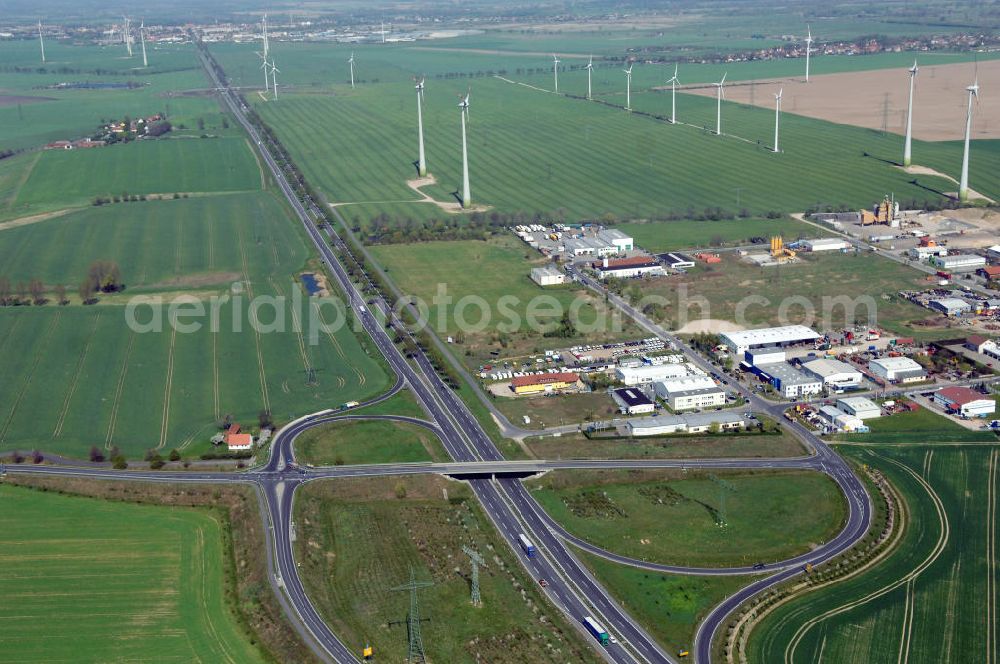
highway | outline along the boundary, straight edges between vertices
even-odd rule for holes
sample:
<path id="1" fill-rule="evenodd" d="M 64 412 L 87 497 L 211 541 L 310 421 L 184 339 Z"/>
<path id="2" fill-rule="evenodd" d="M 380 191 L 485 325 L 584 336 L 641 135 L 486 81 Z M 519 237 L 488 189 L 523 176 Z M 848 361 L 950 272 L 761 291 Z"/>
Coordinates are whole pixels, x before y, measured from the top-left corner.
<path id="1" fill-rule="evenodd" d="M 304 483 L 326 478 L 435 472 L 466 478 L 490 519 L 532 577 L 549 581 L 543 592 L 579 631 L 582 639 L 593 639 L 582 627 L 583 616 L 592 616 L 616 637 L 616 642 L 596 650 L 610 662 L 674 662 L 673 658 L 604 590 L 566 544 L 573 538 L 549 518 L 516 476 L 561 468 L 774 468 L 785 467 L 810 468 L 827 473 L 842 487 L 850 506 L 847 525 L 837 537 L 810 554 L 818 564 L 849 547 L 867 531 L 871 516 L 871 499 L 845 462 L 805 428 L 792 422 L 785 425 L 813 451 L 812 456 L 787 459 L 748 459 L 605 461 L 506 461 L 462 400 L 441 380 L 425 354 L 417 351 L 409 361 L 389 338 L 381 321 L 367 309 L 362 295 L 331 248 L 329 240 L 340 241 L 331 228 L 324 233 L 316 226 L 315 218 L 300 201 L 269 150 L 262 146 L 261 137 L 247 118 L 242 102 L 220 79 L 213 61 L 202 51 L 203 64 L 225 104 L 258 147 L 261 156 L 340 287 L 357 318 L 397 378 L 392 391 L 371 401 L 383 400 L 408 385 L 430 419 L 362 415 L 325 410 L 291 422 L 274 435 L 269 459 L 260 467 L 243 473 L 120 471 L 94 467 L 6 466 L 6 472 L 138 481 L 252 484 L 257 488 L 264 518 L 272 586 L 297 631 L 323 662 L 357 662 L 356 650 L 341 642 L 321 618 L 306 593 L 298 575 L 291 535 L 295 490 Z M 407 421 L 435 432 L 454 463 L 447 464 L 397 464 L 305 469 L 294 462 L 294 438 L 309 428 L 345 418 L 375 418 Z M 714 609 L 700 627 L 694 650 L 697 662 L 710 662 L 711 639 L 732 609 L 757 592 L 799 572 L 792 562 L 775 573 L 738 592 Z M 683 345 L 619 299 L 616 304 L 654 334 Z M 538 556 L 524 556 L 516 537 L 522 532 L 538 546 Z M 778 407 L 749 394 L 752 407 L 773 414 Z M 694 360 L 708 367 L 704 359 L 686 349 Z M 623 559 L 628 565 L 642 563 Z"/>
<path id="2" fill-rule="evenodd" d="M 395 374 L 409 386 L 425 411 L 440 429 L 442 444 L 455 461 L 502 461 L 502 456 L 465 405 L 440 378 L 423 352 L 413 353 L 414 368 L 394 345 L 380 322 L 366 307 L 363 297 L 332 250 L 328 240 L 339 240 L 328 228 L 326 239 L 317 226 L 315 218 L 300 201 L 269 150 L 262 145 L 262 138 L 248 119 L 242 102 L 221 79 L 213 61 L 201 49 L 200 54 L 205 69 L 227 107 L 260 149 L 259 153 L 348 300 L 349 305 Z M 490 479 L 472 479 L 470 485 L 491 519 L 514 550 L 519 551 L 513 532 L 523 532 L 541 544 L 542 553 L 525 564 L 531 574 L 543 574 L 550 584 L 544 591 L 583 635 L 582 619 L 591 614 L 619 638 L 619 642 L 599 651 L 611 662 L 666 662 L 673 661 L 635 621 L 616 605 L 561 541 L 542 526 L 542 533 L 532 529 L 532 524 L 520 522 L 515 509 L 501 497 L 498 488 Z M 295 610 L 320 645 L 339 661 L 352 661 L 356 659 L 322 622 L 312 618 L 317 613 L 299 583 L 288 537 L 274 537 L 276 553 L 275 562 L 282 582 L 278 584 L 287 592 Z M 261 484 L 267 499 L 270 518 L 277 534 L 289 527 L 296 482 L 270 478 Z M 279 478 L 291 461 L 290 436 L 276 437 L 268 467 Z M 504 490 L 526 499 L 528 494 L 519 482 L 514 482 Z M 308 424 L 308 419 L 299 421 L 298 426 Z"/>

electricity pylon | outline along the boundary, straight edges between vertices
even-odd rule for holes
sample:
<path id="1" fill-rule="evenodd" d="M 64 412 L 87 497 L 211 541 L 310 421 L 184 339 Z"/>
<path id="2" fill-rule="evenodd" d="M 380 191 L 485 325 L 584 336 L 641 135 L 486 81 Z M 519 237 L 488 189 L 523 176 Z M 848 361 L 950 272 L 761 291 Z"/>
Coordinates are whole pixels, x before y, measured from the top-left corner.
<path id="1" fill-rule="evenodd" d="M 417 589 L 432 586 L 433 582 L 416 581 L 414 572 L 411 566 L 410 571 L 410 581 L 405 584 L 392 588 L 393 591 L 410 591 L 410 609 L 406 619 L 408 635 L 408 652 L 406 661 L 412 664 L 418 662 L 422 663 L 426 661 L 420 630 L 420 624 L 422 620 L 419 616 Z M 389 624 L 398 624 L 403 621 L 398 621 Z"/>
<path id="2" fill-rule="evenodd" d="M 470 558 L 472 570 L 471 601 L 474 606 L 482 606 L 480 590 L 479 575 L 479 566 L 485 565 L 485 561 L 479 553 L 464 544 L 462 549 Z"/>
<path id="3" fill-rule="evenodd" d="M 713 474 L 709 474 L 709 479 L 718 485 L 720 494 L 717 524 L 721 527 L 728 525 L 726 517 L 726 494 L 728 491 L 735 492 L 737 488 L 729 482 L 720 478 Z"/>

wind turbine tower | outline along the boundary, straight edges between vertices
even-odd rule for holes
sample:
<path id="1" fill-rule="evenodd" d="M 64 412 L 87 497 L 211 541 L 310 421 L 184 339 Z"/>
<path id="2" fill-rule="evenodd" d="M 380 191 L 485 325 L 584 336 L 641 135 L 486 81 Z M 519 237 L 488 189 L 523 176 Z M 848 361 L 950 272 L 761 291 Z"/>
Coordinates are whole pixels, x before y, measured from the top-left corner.
<path id="1" fill-rule="evenodd" d="M 586 66 L 588 81 L 588 88 L 587 99 L 590 100 L 592 99 L 592 82 L 593 60 L 593 56 L 591 55 L 588 65 Z"/>
<path id="2" fill-rule="evenodd" d="M 269 42 L 267 30 L 267 14 L 265 13 L 262 17 L 262 32 L 263 52 L 265 61 L 269 54 Z"/>
<path id="3" fill-rule="evenodd" d="M 425 152 L 422 119 L 422 108 L 425 83 L 425 78 L 421 77 L 417 82 L 415 87 L 417 95 L 418 125 L 418 172 L 420 177 L 425 177 L 427 173 L 425 157 Z"/>
<path id="4" fill-rule="evenodd" d="M 144 18 L 141 22 L 139 32 L 141 44 L 143 61 L 143 66 L 144 68 L 148 67 L 147 53 L 146 48 L 144 36 Z"/>
<path id="5" fill-rule="evenodd" d="M 461 118 L 462 137 L 463 175 L 462 208 L 469 208 L 472 202 L 469 177 L 469 168 L 467 144 L 467 134 L 466 125 L 469 114 L 469 105 L 470 91 L 459 102 Z"/>
<path id="6" fill-rule="evenodd" d="M 270 64 L 271 72 L 271 80 L 273 88 L 273 99 L 277 101 L 278 95 L 278 88 L 276 78 L 276 74 L 281 72 L 276 66 L 273 57 Z"/>
<path id="7" fill-rule="evenodd" d="M 678 72 L 678 65 L 675 63 L 675 71 L 672 78 L 667 83 L 671 84 L 672 101 L 671 124 L 676 124 L 676 87 L 679 83 Z"/>
<path id="8" fill-rule="evenodd" d="M 810 65 L 810 57 L 814 40 L 811 35 L 811 28 L 807 25 L 807 37 L 805 41 L 806 45 L 806 60 L 805 81 L 809 83 Z"/>
<path id="9" fill-rule="evenodd" d="M 352 90 L 355 86 L 354 75 L 354 53 L 352 52 L 350 57 L 348 61 L 350 69 L 350 78 Z"/>
<path id="10" fill-rule="evenodd" d="M 968 199 L 968 173 L 971 126 L 973 111 L 973 97 L 978 101 L 978 94 L 979 90 L 978 79 L 976 79 L 973 85 L 966 87 L 969 94 L 963 158 L 960 183 L 958 192 L 960 201 L 965 203 Z"/>
<path id="11" fill-rule="evenodd" d="M 124 40 L 127 47 L 128 55 L 131 58 L 133 54 L 132 47 L 132 41 L 130 29 L 130 19 L 127 17 L 123 17 L 124 21 Z"/>
<path id="12" fill-rule="evenodd" d="M 727 73 L 725 73 L 719 83 L 714 83 L 717 89 L 717 116 L 716 135 L 721 135 L 721 102 L 724 97 L 724 90 L 723 88 Z"/>
<path id="13" fill-rule="evenodd" d="M 558 66 L 561 61 L 557 57 L 554 53 L 553 56 L 553 62 L 554 84 L 554 91 L 558 94 Z"/>
<path id="14" fill-rule="evenodd" d="M 381 23 L 381 27 L 380 31 L 381 35 L 381 43 L 384 44 L 386 43 L 384 20 L 382 20 Z"/>
<path id="15" fill-rule="evenodd" d="M 43 36 L 42 33 L 42 25 L 40 20 L 38 23 L 38 34 L 41 53 L 41 62 L 44 64 L 46 61 Z"/>
<path id="16" fill-rule="evenodd" d="M 774 143 L 773 150 L 775 153 L 780 152 L 779 143 L 779 125 L 781 105 L 783 89 L 779 89 L 779 93 L 775 94 L 776 110 L 775 120 Z"/>
<path id="17" fill-rule="evenodd" d="M 261 68 L 264 72 L 265 80 L 264 92 L 266 93 L 270 87 L 270 82 L 268 72 L 268 67 L 269 65 L 266 57 L 263 53 L 257 52 L 257 53 L 262 59 L 262 63 Z"/>
<path id="18" fill-rule="evenodd" d="M 908 168 L 911 164 L 912 128 L 913 98 L 914 92 L 914 81 L 918 71 L 917 63 L 915 59 L 913 66 L 909 69 L 910 77 L 909 96 L 907 118 L 906 130 L 904 147 L 903 166 Z"/>
<path id="19" fill-rule="evenodd" d="M 626 110 L 631 111 L 630 100 L 630 88 L 633 64 L 630 64 L 628 68 L 622 71 L 626 74 L 627 80 L 627 91 L 626 106 Z"/>

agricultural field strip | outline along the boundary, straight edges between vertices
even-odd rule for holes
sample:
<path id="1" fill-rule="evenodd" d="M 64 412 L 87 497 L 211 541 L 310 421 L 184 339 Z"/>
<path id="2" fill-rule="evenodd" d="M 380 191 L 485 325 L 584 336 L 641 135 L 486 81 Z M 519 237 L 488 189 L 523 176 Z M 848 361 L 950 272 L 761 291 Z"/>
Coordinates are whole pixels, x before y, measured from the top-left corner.
<path id="1" fill-rule="evenodd" d="M 130 358 L 136 336 L 136 332 L 130 332 L 128 336 L 128 342 L 125 350 L 112 404 L 111 415 L 109 421 L 105 444 L 105 449 L 111 449 L 122 395 L 129 365 Z"/>
<path id="2" fill-rule="evenodd" d="M 946 547 L 950 534 L 950 522 L 940 497 L 923 477 L 904 464 L 888 457 L 869 451 L 871 455 L 897 466 L 916 480 L 924 489 L 933 502 L 940 526 L 940 531 L 938 539 L 930 554 L 915 568 L 899 579 L 858 599 L 846 603 L 812 618 L 801 625 L 785 648 L 784 664 L 794 664 L 795 651 L 807 631 L 827 618 L 840 614 L 878 598 L 906 584 L 912 579 L 917 577 L 938 559 Z"/>
<path id="3" fill-rule="evenodd" d="M 62 430 L 71 401 L 76 390 L 83 367 L 93 342 L 103 311 L 99 311 L 95 318 L 91 331 L 87 338 L 83 351 L 80 355 L 74 371 L 73 376 L 68 387 L 58 419 L 52 434 L 53 439 L 58 437 Z"/>
<path id="4" fill-rule="evenodd" d="M 987 492 L 987 507 L 986 532 L 987 549 L 985 558 L 987 571 L 986 578 L 986 655 L 985 664 L 996 664 L 997 633 L 996 614 L 997 587 L 996 540 L 996 521 L 997 505 L 996 488 L 1000 450 L 994 450 L 989 457 Z"/>
<path id="5" fill-rule="evenodd" d="M 175 326 L 171 331 L 171 335 L 168 353 L 165 377 L 164 381 L 162 415 L 159 441 L 155 448 L 161 449 L 165 446 L 167 438 L 170 410 L 172 384 L 173 380 L 176 340 L 177 330 Z"/>
<path id="6" fill-rule="evenodd" d="M 36 369 L 44 356 L 43 352 L 36 352 L 31 365 L 24 379 L 21 387 L 11 407 L 8 415 L 0 432 L 0 446 L 4 443 L 11 423 L 16 413 L 24 395 L 31 383 Z M 41 347 L 44 349 L 49 340 L 60 321 L 62 312 L 60 309 L 52 318 L 46 330 L 43 334 L 40 341 Z"/>

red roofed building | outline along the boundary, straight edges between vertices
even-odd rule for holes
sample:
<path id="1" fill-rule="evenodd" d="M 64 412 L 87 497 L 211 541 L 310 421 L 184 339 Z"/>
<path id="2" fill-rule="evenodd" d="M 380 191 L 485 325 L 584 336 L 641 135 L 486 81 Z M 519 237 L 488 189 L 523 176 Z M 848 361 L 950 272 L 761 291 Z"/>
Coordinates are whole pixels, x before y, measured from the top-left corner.
<path id="1" fill-rule="evenodd" d="M 558 373 L 549 373 L 515 377 L 511 381 L 511 388 L 517 394 L 533 394 L 543 392 L 552 392 L 568 388 L 576 385 L 579 378 L 577 374 L 570 372 L 562 372 Z"/>
<path id="2" fill-rule="evenodd" d="M 253 439 L 251 434 L 239 432 L 241 429 L 239 423 L 232 423 L 226 433 L 224 440 L 229 451 L 242 451 L 251 450 L 253 445 Z"/>
<path id="3" fill-rule="evenodd" d="M 967 387 L 955 386 L 943 388 L 934 393 L 933 400 L 947 410 L 965 417 L 983 417 L 995 413 L 995 401 L 990 397 Z"/>
<path id="4" fill-rule="evenodd" d="M 978 272 L 980 275 L 989 280 L 1000 279 L 1000 265 L 989 265 L 991 266 L 986 266 L 979 269 Z"/>

